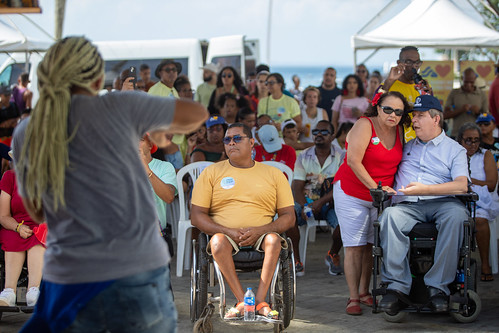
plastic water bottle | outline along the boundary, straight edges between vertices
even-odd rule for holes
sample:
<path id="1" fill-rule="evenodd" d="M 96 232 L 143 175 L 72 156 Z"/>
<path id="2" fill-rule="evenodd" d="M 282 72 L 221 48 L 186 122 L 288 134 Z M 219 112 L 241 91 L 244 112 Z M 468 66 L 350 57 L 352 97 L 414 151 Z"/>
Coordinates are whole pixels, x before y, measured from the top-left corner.
<path id="1" fill-rule="evenodd" d="M 252 288 L 247 288 L 247 290 L 244 296 L 244 320 L 247 321 L 254 321 L 255 319 L 255 295 L 252 290 Z"/>
<path id="2" fill-rule="evenodd" d="M 303 210 L 306 217 L 308 218 L 312 217 L 313 213 L 311 208 L 310 208 L 308 204 L 305 204 Z"/>

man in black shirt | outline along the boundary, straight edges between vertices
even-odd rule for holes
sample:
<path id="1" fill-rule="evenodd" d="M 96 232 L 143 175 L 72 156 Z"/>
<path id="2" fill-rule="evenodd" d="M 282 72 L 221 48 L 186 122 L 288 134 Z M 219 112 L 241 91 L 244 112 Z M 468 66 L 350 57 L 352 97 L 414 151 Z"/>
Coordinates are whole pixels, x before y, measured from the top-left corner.
<path id="1" fill-rule="evenodd" d="M 12 136 L 13 130 L 15 126 L 16 126 L 20 116 L 20 113 L 15 103 L 10 101 L 11 93 L 11 89 L 9 86 L 1 84 L 0 87 L 0 137 L 7 137 Z"/>
<path id="2" fill-rule="evenodd" d="M 323 81 L 321 86 L 317 87 L 320 91 L 321 98 L 317 106 L 323 109 L 327 112 L 330 122 L 332 118 L 332 106 L 337 96 L 341 95 L 341 90 L 337 87 L 336 82 L 336 71 L 333 67 L 328 67 L 324 72 L 323 77 Z"/>

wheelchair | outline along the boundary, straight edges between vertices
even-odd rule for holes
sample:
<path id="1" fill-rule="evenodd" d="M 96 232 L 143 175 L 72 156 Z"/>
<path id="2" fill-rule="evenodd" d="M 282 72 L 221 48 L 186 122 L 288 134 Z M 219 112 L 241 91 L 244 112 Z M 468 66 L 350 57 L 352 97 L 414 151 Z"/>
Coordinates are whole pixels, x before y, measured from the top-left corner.
<path id="1" fill-rule="evenodd" d="M 213 327 L 210 321 L 211 315 L 214 311 L 214 303 L 219 303 L 219 311 L 220 317 L 224 322 L 234 325 L 251 325 L 270 322 L 259 319 L 258 315 L 255 321 L 245 321 L 241 318 L 228 320 L 224 319 L 226 308 L 226 292 L 224 278 L 212 256 L 207 254 L 206 249 L 209 240 L 207 234 L 201 233 L 197 240 L 192 240 L 192 256 L 190 302 L 190 317 L 192 322 L 195 322 L 193 332 L 213 332 Z M 296 296 L 296 284 L 293 248 L 291 240 L 287 237 L 288 249 L 281 249 L 279 257 L 268 292 L 269 306 L 279 312 L 279 320 L 271 320 L 274 332 L 281 332 L 288 327 L 294 316 Z M 264 253 L 253 250 L 242 249 L 233 257 L 237 272 L 251 272 L 261 269 L 264 257 Z M 214 290 L 217 281 L 219 285 L 219 296 L 214 296 Z"/>
<path id="2" fill-rule="evenodd" d="M 457 321 L 463 323 L 470 323 L 476 320 L 481 310 L 481 300 L 477 293 L 477 265 L 476 260 L 471 258 L 471 254 L 475 251 L 476 246 L 474 238 L 476 202 L 479 196 L 475 193 L 471 192 L 467 194 L 456 196 L 464 203 L 469 212 L 469 220 L 463 221 L 464 233 L 463 243 L 460 249 L 458 265 L 454 282 L 450 284 L 449 314 Z M 413 279 L 408 301 L 408 307 L 395 314 L 383 312 L 384 319 L 389 322 L 403 322 L 408 312 L 426 313 L 431 311 L 428 305 L 429 301 L 424 280 L 424 276 L 432 266 L 438 233 L 435 223 L 418 223 L 411 231 L 408 236 L 410 238 L 409 263 Z M 373 272 L 373 313 L 379 312 L 377 306 L 376 297 L 386 295 L 387 286 L 382 283 L 377 288 L 377 276 L 383 256 L 383 250 L 380 245 L 380 224 L 378 218 L 374 223 L 374 234 L 373 255 L 374 259 Z M 383 203 L 389 198 L 379 185 L 378 188 L 370 191 L 373 198 L 373 206 L 377 208 L 379 217 L 383 209 Z"/>
<path id="3" fill-rule="evenodd" d="M 11 307 L 9 306 L 0 306 L 0 321 L 3 315 L 3 312 L 16 312 L 31 313 L 35 310 L 33 306 L 27 306 L 25 297 L 27 290 L 28 284 L 28 280 L 27 259 L 25 259 L 21 273 L 17 283 L 16 296 L 16 300 L 17 304 Z M 5 260 L 4 251 L 0 249 L 0 292 L 5 288 Z"/>

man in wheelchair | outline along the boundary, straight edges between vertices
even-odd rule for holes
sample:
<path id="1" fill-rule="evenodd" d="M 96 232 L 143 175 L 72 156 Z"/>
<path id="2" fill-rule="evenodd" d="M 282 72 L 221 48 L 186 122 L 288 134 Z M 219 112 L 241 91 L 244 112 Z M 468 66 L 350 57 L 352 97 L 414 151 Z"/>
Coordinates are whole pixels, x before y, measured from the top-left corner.
<path id="1" fill-rule="evenodd" d="M 468 219 L 468 211 L 459 199 L 451 195 L 467 193 L 468 169 L 466 150 L 456 142 L 445 135 L 442 129 L 443 121 L 442 107 L 437 99 L 427 94 L 416 98 L 413 110 L 413 125 L 417 138 L 406 144 L 401 162 L 395 181 L 401 195 L 392 197 L 392 201 L 395 205 L 386 209 L 380 218 L 380 235 L 383 252 L 383 263 L 381 271 L 381 279 L 387 286 L 387 292 L 379 304 L 379 310 L 393 314 L 406 307 L 412 281 L 408 255 L 410 244 L 409 233 L 416 224 L 434 222 L 438 231 L 434 259 L 434 264 L 424 276 L 424 282 L 427 287 L 430 309 L 434 312 L 448 312 L 450 291 L 448 285 L 454 281 L 458 264 L 459 250 L 463 240 L 463 221 Z"/>
<path id="2" fill-rule="evenodd" d="M 294 201 L 289 183 L 281 171 L 276 168 L 252 160 L 252 151 L 254 143 L 250 129 L 241 123 L 236 123 L 229 126 L 223 141 L 228 160 L 208 166 L 201 174 L 194 186 L 192 198 L 191 216 L 192 224 L 206 234 L 212 236 L 207 247 L 207 252 L 213 256 L 238 303 L 226 313 L 225 319 L 243 316 L 244 305 L 244 290 L 238 278 L 232 256 L 242 248 L 251 247 L 256 250 L 265 253 L 258 290 L 255 296 L 256 313 L 270 319 L 278 319 L 279 314 L 271 309 L 265 300 L 279 257 L 281 247 L 286 247 L 287 243 L 279 234 L 285 232 L 295 224 Z M 277 212 L 278 218 L 273 220 Z"/>

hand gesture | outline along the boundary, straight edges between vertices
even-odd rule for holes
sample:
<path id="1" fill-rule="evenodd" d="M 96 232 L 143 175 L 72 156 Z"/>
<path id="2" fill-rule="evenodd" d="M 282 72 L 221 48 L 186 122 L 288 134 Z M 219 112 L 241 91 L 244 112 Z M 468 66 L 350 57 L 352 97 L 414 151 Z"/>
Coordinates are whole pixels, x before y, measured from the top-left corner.
<path id="1" fill-rule="evenodd" d="M 190 150 L 192 151 L 192 150 L 196 144 L 197 142 L 197 136 L 198 134 L 196 133 L 192 135 L 188 138 L 187 143 Z"/>
<path id="2" fill-rule="evenodd" d="M 388 186 L 382 186 L 382 190 L 388 193 L 389 194 L 393 194 L 394 196 L 397 192 L 392 188 Z"/>
<path id="3" fill-rule="evenodd" d="M 391 68 L 388 76 L 387 79 L 393 81 L 398 80 L 404 73 L 405 69 L 405 65 L 402 63 L 398 64 L 398 65 Z"/>
<path id="4" fill-rule="evenodd" d="M 258 228 L 243 228 L 241 229 L 240 230 L 240 235 L 238 245 L 241 247 L 246 246 L 250 246 L 254 245 L 259 238 L 262 234 L 262 233 L 258 231 Z"/>

